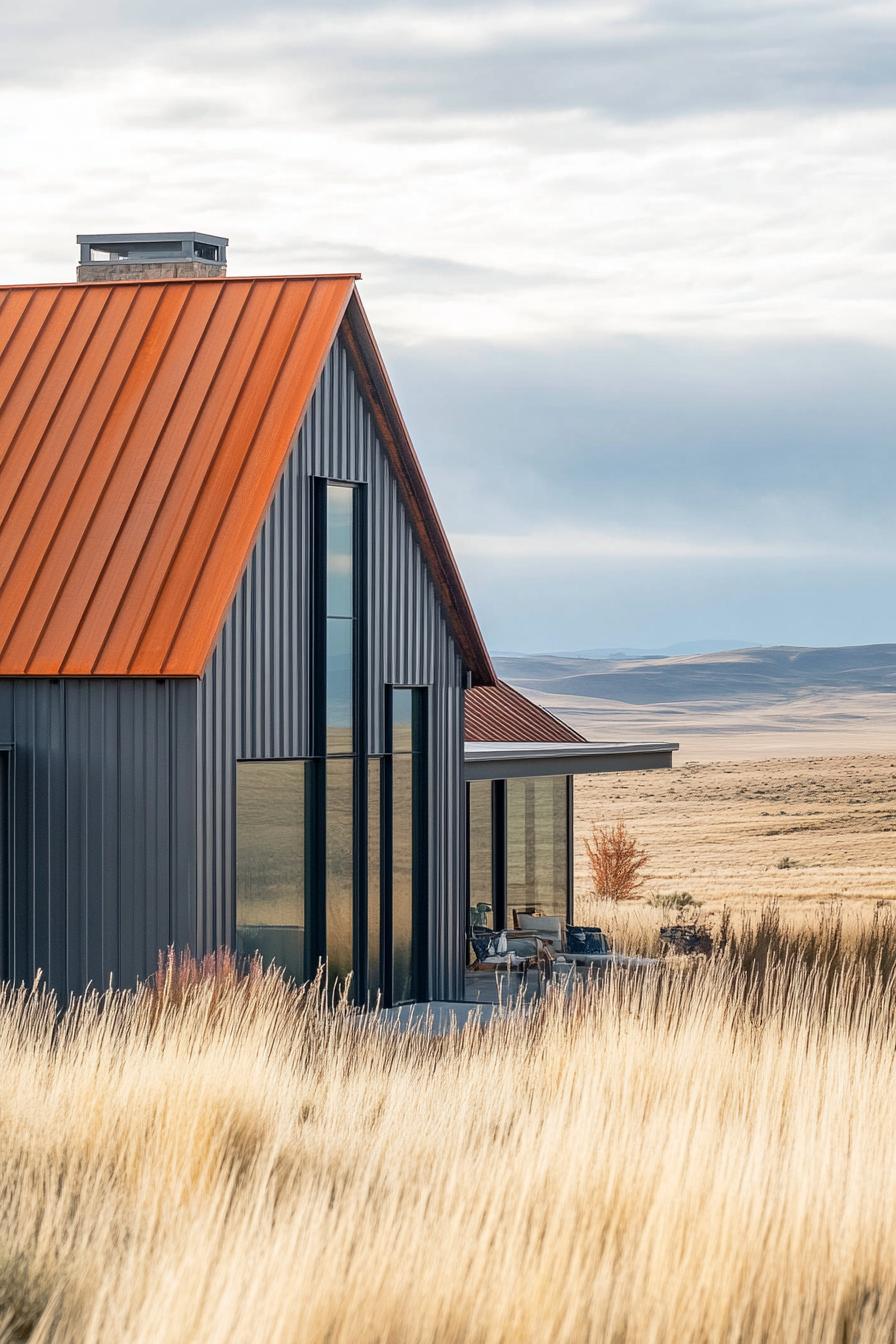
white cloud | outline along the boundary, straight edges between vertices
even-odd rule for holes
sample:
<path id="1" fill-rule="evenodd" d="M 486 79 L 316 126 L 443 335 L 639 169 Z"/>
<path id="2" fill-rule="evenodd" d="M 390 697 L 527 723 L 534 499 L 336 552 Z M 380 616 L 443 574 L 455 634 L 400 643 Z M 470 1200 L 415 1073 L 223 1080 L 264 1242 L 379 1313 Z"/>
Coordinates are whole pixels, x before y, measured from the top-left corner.
<path id="1" fill-rule="evenodd" d="M 74 264 L 73 233 L 107 227 L 196 227 L 230 233 L 233 272 L 362 267 L 370 313 L 386 341 L 413 343 L 434 338 L 535 343 L 623 334 L 665 334 L 744 339 L 842 337 L 893 343 L 896 288 L 896 202 L 888 190 L 896 107 L 833 100 L 827 109 L 799 104 L 678 108 L 673 116 L 631 117 L 600 103 L 601 70 L 616 79 L 613 51 L 655 63 L 667 41 L 674 60 L 685 31 L 698 52 L 708 33 L 724 47 L 726 23 L 701 24 L 686 4 L 675 21 L 657 5 L 510 5 L 465 11 L 417 6 L 344 13 L 319 7 L 153 35 L 99 67 L 64 77 L 54 92 L 18 82 L 0 93 L 0 138 L 7 191 L 0 242 L 0 279 L 64 279 Z M 542 51 L 555 85 L 570 68 L 570 97 L 540 102 L 537 79 L 525 88 Z M 829 5 L 801 6 L 818 27 L 831 22 Z M 584 74 L 576 65 L 577 35 L 592 54 Z M 487 48 L 492 64 L 474 70 L 466 57 Z M 489 77 L 511 89 L 487 97 Z M 769 23 L 781 7 L 759 6 Z M 767 63 L 792 51 L 791 37 Z M 879 23 L 879 7 L 863 8 Z"/>

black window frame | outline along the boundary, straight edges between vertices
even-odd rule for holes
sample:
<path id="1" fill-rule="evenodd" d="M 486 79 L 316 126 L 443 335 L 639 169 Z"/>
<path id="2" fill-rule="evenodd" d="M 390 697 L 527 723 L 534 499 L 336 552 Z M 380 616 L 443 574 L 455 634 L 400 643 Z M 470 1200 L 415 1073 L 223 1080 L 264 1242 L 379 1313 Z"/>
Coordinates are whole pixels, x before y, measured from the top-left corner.
<path id="1" fill-rule="evenodd" d="M 507 853 L 507 779 L 494 779 L 489 782 L 491 786 L 493 920 L 495 930 L 506 929 L 508 916 L 507 893 L 508 858 Z M 574 914 L 574 776 L 566 774 L 566 897 L 565 920 L 571 924 Z M 470 846 L 470 780 L 465 789 L 467 854 L 465 917 L 468 941 L 470 932 L 471 889 L 470 878 L 471 851 Z"/>
<path id="2" fill-rule="evenodd" d="M 241 756 L 234 759 L 232 779 L 233 817 L 233 862 L 234 884 L 233 907 L 233 947 L 236 952 L 239 909 L 238 866 L 239 842 L 238 770 L 241 765 L 262 765 L 274 768 L 291 764 L 304 765 L 303 798 L 303 867 L 304 877 L 302 894 L 304 926 L 303 978 L 307 979 L 315 974 L 316 962 L 311 967 L 310 946 L 313 919 L 312 902 L 309 897 L 311 886 L 309 870 L 314 857 L 312 841 L 317 800 L 316 780 L 313 769 L 315 762 L 308 757 L 292 756 L 273 757 Z"/>
<path id="3" fill-rule="evenodd" d="M 393 763 L 395 755 L 412 757 L 412 998 L 399 1000 L 400 1004 L 425 1001 L 429 998 L 429 827 L 428 819 L 430 686 L 417 683 L 397 682 L 386 684 L 384 711 L 384 753 L 382 760 L 380 814 L 381 828 L 380 857 L 381 942 L 380 957 L 382 992 L 381 1003 L 386 1007 L 397 1006 L 393 994 Z M 412 691 L 411 749 L 393 752 L 393 695 L 395 691 Z"/>
<path id="4" fill-rule="evenodd" d="M 13 745 L 0 743 L 0 976 L 4 981 L 12 979 L 16 933 L 14 889 L 14 762 L 15 758 Z"/>
<path id="5" fill-rule="evenodd" d="M 328 759 L 353 760 L 352 927 L 352 1000 L 363 1003 L 367 994 L 367 778 L 368 742 L 367 682 L 368 579 L 367 546 L 368 487 L 364 481 L 327 476 L 312 477 L 312 551 L 309 734 L 313 804 L 309 818 L 310 836 L 306 874 L 309 892 L 306 902 L 308 964 L 307 971 L 311 977 L 327 954 L 326 904 L 326 771 Z M 328 752 L 326 713 L 327 709 L 326 661 L 327 649 L 327 496 L 330 486 L 351 490 L 353 502 L 352 537 L 352 751 Z"/>

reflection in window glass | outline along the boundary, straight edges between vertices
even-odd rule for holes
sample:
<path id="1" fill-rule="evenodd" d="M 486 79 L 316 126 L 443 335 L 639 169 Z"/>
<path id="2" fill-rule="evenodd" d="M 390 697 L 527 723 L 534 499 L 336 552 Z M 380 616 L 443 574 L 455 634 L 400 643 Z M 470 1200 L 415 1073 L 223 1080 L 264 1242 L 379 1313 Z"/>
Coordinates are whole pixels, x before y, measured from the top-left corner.
<path id="1" fill-rule="evenodd" d="M 567 865 L 567 781 L 565 775 L 539 778 L 509 779 L 506 786 L 507 827 L 507 921 L 511 923 L 513 910 L 538 910 L 545 914 L 566 917 L 568 872 Z"/>
<path id="2" fill-rule="evenodd" d="M 329 484 L 327 488 L 326 519 L 327 552 L 326 563 L 326 614 L 331 617 L 353 617 L 353 513 L 354 487 Z"/>
<path id="3" fill-rule="evenodd" d="M 381 852 L 380 830 L 381 824 L 381 759 L 372 757 L 368 762 L 368 990 L 371 1000 L 375 1000 L 378 992 L 382 990 L 381 977 Z"/>
<path id="4" fill-rule="evenodd" d="M 492 781 L 473 781 L 468 786 L 469 845 L 469 880 L 470 924 L 494 928 L 493 891 L 492 785 Z"/>
<path id="5" fill-rule="evenodd" d="M 412 754 L 394 755 L 392 767 L 392 909 L 393 1003 L 400 1003 L 413 999 L 414 993 L 413 958 L 414 946 L 413 779 L 414 763 Z"/>
<path id="6" fill-rule="evenodd" d="M 343 980 L 351 973 L 353 964 L 353 781 L 354 765 L 353 760 L 328 760 L 326 767 L 326 944 L 331 984 L 335 978 Z"/>
<path id="7" fill-rule="evenodd" d="M 353 622 L 349 620 L 328 618 L 326 624 L 326 708 L 327 754 L 350 753 L 353 749 Z"/>
<path id="8" fill-rule="evenodd" d="M 414 693 L 413 689 L 399 688 L 392 691 L 392 749 L 396 752 L 411 751 L 413 746 L 413 719 Z"/>
<path id="9" fill-rule="evenodd" d="M 305 911 L 304 906 L 304 811 L 305 763 L 299 761 L 238 762 L 236 775 L 237 851 L 236 948 L 242 956 L 260 952 L 266 961 L 274 962 L 299 981 L 305 977 L 304 952 Z"/>

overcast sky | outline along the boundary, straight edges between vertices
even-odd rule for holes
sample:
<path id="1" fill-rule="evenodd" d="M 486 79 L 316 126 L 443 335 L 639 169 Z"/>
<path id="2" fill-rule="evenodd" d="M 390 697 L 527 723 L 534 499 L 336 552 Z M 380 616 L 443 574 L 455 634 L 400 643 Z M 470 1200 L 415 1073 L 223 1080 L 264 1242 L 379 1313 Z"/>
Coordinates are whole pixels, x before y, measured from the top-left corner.
<path id="1" fill-rule="evenodd" d="M 92 7 L 33 0 L 0 16 L 0 281 L 53 280 L 73 276 L 76 231 L 193 228 L 230 235 L 230 273 L 361 269 L 362 292 L 490 645 L 501 651 L 628 645 L 650 647 L 710 637 L 777 644 L 896 641 L 896 186 L 896 4 L 799 0 L 631 0 L 405 4 L 135 0 Z"/>

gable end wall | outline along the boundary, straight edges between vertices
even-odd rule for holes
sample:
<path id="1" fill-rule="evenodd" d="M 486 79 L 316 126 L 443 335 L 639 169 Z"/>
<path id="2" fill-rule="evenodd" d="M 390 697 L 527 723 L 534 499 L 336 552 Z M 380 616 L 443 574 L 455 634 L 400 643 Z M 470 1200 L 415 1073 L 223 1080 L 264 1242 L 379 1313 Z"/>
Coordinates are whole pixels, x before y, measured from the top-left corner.
<path id="1" fill-rule="evenodd" d="M 367 486 L 368 726 L 370 754 L 382 752 L 385 688 L 389 683 L 426 685 L 430 691 L 429 755 L 430 989 L 434 997 L 462 997 L 465 830 L 463 771 L 463 666 L 381 442 L 342 341 L 337 338 L 329 356 L 199 690 L 197 805 L 199 821 L 198 885 L 200 942 L 205 949 L 233 944 L 235 896 L 235 762 L 240 758 L 275 759 L 309 755 L 311 504 L 314 477 L 363 483 Z"/>

